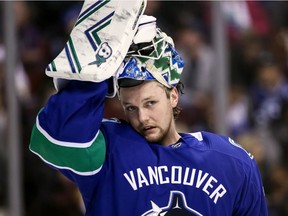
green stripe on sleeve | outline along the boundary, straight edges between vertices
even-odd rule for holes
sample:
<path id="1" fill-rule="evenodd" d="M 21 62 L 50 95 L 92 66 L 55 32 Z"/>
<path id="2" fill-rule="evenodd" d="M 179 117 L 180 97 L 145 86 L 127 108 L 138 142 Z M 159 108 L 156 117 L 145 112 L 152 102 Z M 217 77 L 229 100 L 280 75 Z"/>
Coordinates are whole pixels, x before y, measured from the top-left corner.
<path id="1" fill-rule="evenodd" d="M 106 151 L 106 147 L 105 140 L 103 134 L 99 131 L 98 135 L 92 145 L 86 148 L 70 147 L 63 146 L 55 144 L 49 141 L 38 129 L 34 124 L 31 138 L 30 147 L 31 151 L 35 153 L 41 157 L 44 161 L 56 167 L 62 169 L 69 169 L 73 171 L 78 174 L 88 175 L 97 173 L 96 171 L 103 165 L 105 158 Z"/>

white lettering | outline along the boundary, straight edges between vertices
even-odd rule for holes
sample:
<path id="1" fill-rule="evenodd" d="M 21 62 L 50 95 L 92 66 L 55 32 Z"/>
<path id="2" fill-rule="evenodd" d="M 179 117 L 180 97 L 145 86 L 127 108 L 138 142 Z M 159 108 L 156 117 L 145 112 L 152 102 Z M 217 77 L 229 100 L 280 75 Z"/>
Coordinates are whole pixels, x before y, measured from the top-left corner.
<path id="1" fill-rule="evenodd" d="M 213 188 L 213 185 L 211 183 L 212 181 L 216 183 L 217 183 L 217 180 L 212 176 L 210 176 L 210 177 L 207 181 L 203 188 L 203 190 L 208 196 L 210 194 L 208 190 L 207 191 L 208 187 L 210 188 Z"/>
<path id="2" fill-rule="evenodd" d="M 150 184 L 154 184 L 154 181 L 155 179 L 155 183 L 158 185 L 159 184 L 158 173 L 157 167 L 154 167 L 154 171 L 153 168 L 150 166 L 148 166 L 148 170 L 149 180 Z"/>
<path id="3" fill-rule="evenodd" d="M 165 172 L 168 172 L 168 170 L 167 166 L 159 166 L 158 168 L 158 172 L 159 176 L 160 184 L 165 184 L 169 183 L 169 178 L 167 177 L 166 176 L 165 180 L 164 182 L 163 176 L 162 169 L 164 173 Z"/>
<path id="4" fill-rule="evenodd" d="M 184 185 L 193 186 L 194 179 L 195 177 L 196 169 L 192 169 L 191 178 L 190 176 L 190 181 L 188 181 L 188 177 L 190 169 L 188 166 L 185 170 L 185 173 L 183 183 Z"/>
<path id="5" fill-rule="evenodd" d="M 207 174 L 206 172 L 202 178 L 202 170 L 199 170 L 196 184 L 196 187 L 199 188 L 207 177 L 208 176 L 208 172 Z"/>
<path id="6" fill-rule="evenodd" d="M 133 171 L 128 172 L 130 173 L 131 178 L 130 179 L 127 173 L 124 173 L 124 176 L 127 180 L 133 189 L 133 190 L 137 190 L 137 187 Z"/>
<path id="7" fill-rule="evenodd" d="M 124 176 L 134 191 L 147 186 L 154 185 L 169 184 L 181 184 L 187 186 L 193 186 L 196 188 L 202 189 L 203 192 L 208 195 L 211 200 L 216 204 L 220 198 L 221 198 L 226 194 L 227 190 L 222 184 L 218 183 L 218 180 L 213 176 L 206 172 L 194 168 L 177 166 L 170 166 L 172 167 L 164 166 L 153 166 L 155 167 L 147 166 L 146 171 L 142 168 L 138 168 L 134 170 L 129 171 L 128 173 L 124 173 Z"/>
<path id="8" fill-rule="evenodd" d="M 212 199 L 214 198 L 213 202 L 216 204 L 218 200 L 218 198 L 219 198 L 223 197 L 226 192 L 227 192 L 225 187 L 221 184 L 220 184 L 209 197 Z"/>
<path id="9" fill-rule="evenodd" d="M 182 176 L 182 167 L 180 166 L 173 166 L 171 172 L 172 170 L 171 177 L 171 183 L 174 184 L 181 184 Z"/>
<path id="10" fill-rule="evenodd" d="M 140 168 L 137 169 L 137 174 L 139 187 L 140 189 L 143 185 L 144 183 L 147 187 L 149 185 L 148 181 Z"/>

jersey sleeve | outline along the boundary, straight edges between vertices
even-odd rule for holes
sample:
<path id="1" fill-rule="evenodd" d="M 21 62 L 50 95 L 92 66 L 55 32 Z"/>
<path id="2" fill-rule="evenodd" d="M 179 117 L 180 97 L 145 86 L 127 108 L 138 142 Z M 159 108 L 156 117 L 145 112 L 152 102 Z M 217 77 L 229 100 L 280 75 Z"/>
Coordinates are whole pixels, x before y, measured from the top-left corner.
<path id="1" fill-rule="evenodd" d="M 244 181 L 238 194 L 237 193 L 238 198 L 238 202 L 237 202 L 235 207 L 235 211 L 233 215 L 238 216 L 252 216 L 256 215 L 263 216 L 267 216 L 268 214 L 267 206 L 266 201 L 264 190 L 260 174 L 255 160 L 251 158 L 251 165 L 249 169 L 245 173 L 245 181 Z"/>
<path id="2" fill-rule="evenodd" d="M 77 184 L 80 188 L 84 178 L 91 182 L 91 177 L 100 171 L 105 159 L 106 149 L 105 139 L 103 134 L 100 129 L 104 111 L 104 102 L 108 87 L 108 83 L 105 81 L 100 83 L 77 81 L 70 81 L 67 87 L 50 97 L 44 108 L 38 113 L 36 121 L 32 131 L 30 145 L 30 150 L 41 158 L 45 162 L 49 165 L 59 170 L 71 180 Z"/>

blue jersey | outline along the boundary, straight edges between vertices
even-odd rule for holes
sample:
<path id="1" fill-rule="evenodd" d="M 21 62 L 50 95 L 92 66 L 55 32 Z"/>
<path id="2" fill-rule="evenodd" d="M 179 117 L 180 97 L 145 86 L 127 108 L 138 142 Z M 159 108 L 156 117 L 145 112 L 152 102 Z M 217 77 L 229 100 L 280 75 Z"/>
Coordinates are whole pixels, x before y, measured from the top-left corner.
<path id="1" fill-rule="evenodd" d="M 49 165 L 59 170 L 79 187 L 86 209 L 86 215 L 93 216 L 112 216 L 121 215 L 125 216 L 156 215 L 178 215 L 229 216 L 233 215 L 258 216 L 267 215 L 267 209 L 260 176 L 257 166 L 253 157 L 230 138 L 206 132 L 182 133 L 177 143 L 173 143 L 169 146 L 164 146 L 154 143 L 149 143 L 126 122 L 115 119 L 103 119 L 105 94 L 107 94 L 107 81 L 99 83 L 72 81 L 67 87 L 51 97 L 45 107 L 39 112 L 31 137 L 30 149 Z"/>

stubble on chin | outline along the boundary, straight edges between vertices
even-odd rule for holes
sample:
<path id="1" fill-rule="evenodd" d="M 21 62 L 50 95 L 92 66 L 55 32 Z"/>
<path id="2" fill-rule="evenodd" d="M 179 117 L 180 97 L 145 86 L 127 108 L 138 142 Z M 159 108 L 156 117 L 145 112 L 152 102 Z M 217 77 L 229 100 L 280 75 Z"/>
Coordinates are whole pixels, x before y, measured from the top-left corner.
<path id="1" fill-rule="evenodd" d="M 142 134 L 142 135 L 148 142 L 153 143 L 161 144 L 163 142 L 164 138 L 163 132 L 161 131 L 159 132 L 155 135 L 151 136 L 152 135 L 148 135 Z"/>

